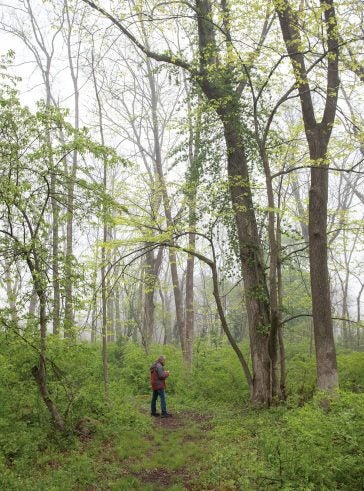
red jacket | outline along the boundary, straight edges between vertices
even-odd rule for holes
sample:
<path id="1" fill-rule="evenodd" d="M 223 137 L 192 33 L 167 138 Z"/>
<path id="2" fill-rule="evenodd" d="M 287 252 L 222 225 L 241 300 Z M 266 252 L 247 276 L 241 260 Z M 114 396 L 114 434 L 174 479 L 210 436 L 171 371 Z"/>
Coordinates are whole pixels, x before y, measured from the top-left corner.
<path id="1" fill-rule="evenodd" d="M 160 390 L 165 389 L 165 379 L 169 376 L 169 372 L 164 370 L 164 368 L 161 362 L 157 361 L 151 366 L 150 370 L 151 384 L 153 390 Z"/>

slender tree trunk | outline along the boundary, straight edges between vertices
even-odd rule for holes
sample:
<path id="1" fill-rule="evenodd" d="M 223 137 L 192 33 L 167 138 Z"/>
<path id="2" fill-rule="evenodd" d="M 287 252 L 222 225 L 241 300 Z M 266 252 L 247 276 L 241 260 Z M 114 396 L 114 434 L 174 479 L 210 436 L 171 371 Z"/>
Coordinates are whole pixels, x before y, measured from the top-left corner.
<path id="1" fill-rule="evenodd" d="M 243 369 L 244 374 L 251 394 L 252 396 L 254 392 L 254 382 L 252 379 L 249 368 L 245 359 L 229 329 L 226 319 L 220 295 L 219 290 L 219 284 L 216 266 L 216 264 L 214 263 L 210 265 L 212 271 L 213 283 L 213 294 L 215 299 L 220 320 L 225 333 L 230 343 L 238 357 Z"/>
<path id="2" fill-rule="evenodd" d="M 148 347 L 153 339 L 154 333 L 154 313 L 155 307 L 154 300 L 157 282 L 161 265 L 162 264 L 163 248 L 159 247 L 156 257 L 153 250 L 148 251 L 145 257 L 144 269 L 143 296 L 143 330 Z"/>
<path id="3" fill-rule="evenodd" d="M 114 303 L 115 313 L 115 329 L 116 339 L 122 336 L 122 327 L 121 308 L 120 301 L 121 291 L 119 286 L 119 282 L 117 282 L 115 286 L 115 295 L 114 299 L 115 305 Z M 118 276 L 118 272 L 116 269 L 116 276 Z"/>
<path id="4" fill-rule="evenodd" d="M 197 220 L 196 211 L 196 202 L 197 192 L 201 170 L 200 155 L 201 114 L 201 110 L 197 106 L 197 115 L 194 122 L 190 101 L 188 98 L 187 104 L 189 127 L 189 143 L 188 147 L 189 167 L 187 171 L 187 192 L 186 192 L 189 210 L 189 217 L 188 224 L 189 228 L 188 241 L 188 249 L 195 252 L 196 240 L 196 236 L 195 232 Z M 193 254 L 187 255 L 186 276 L 185 301 L 185 326 L 184 330 L 185 338 L 185 355 L 184 359 L 186 367 L 191 370 L 192 369 L 193 353 L 194 325 L 194 272 L 195 258 Z M 186 91 L 188 90 L 185 74 L 183 74 Z"/>
<path id="5" fill-rule="evenodd" d="M 194 331 L 194 295 L 193 291 L 194 287 L 194 256 L 189 254 L 187 259 L 186 280 L 185 307 L 185 361 L 187 367 L 192 368 L 193 343 Z M 189 234 L 189 239 L 188 248 L 194 251 L 196 238 L 195 234 L 193 232 Z"/>
<path id="6" fill-rule="evenodd" d="M 361 320 L 361 296 L 364 290 L 364 283 L 362 284 L 361 285 L 361 289 L 360 289 L 356 299 L 357 305 L 357 321 L 358 325 L 360 324 Z M 356 340 L 357 348 L 359 351 L 360 347 L 360 327 L 357 327 L 356 332 Z"/>
<path id="7" fill-rule="evenodd" d="M 65 337 L 74 337 L 75 335 L 72 328 L 74 323 L 74 307 L 73 294 L 74 274 L 73 237 L 74 215 L 74 195 L 75 183 L 78 167 L 78 151 L 74 150 L 72 154 L 72 163 L 68 178 L 67 194 L 66 237 L 65 260 L 65 301 L 64 324 Z M 79 55 L 79 50 L 74 58 L 72 51 L 72 31 L 74 26 L 76 10 L 72 11 L 69 7 L 68 0 L 64 0 L 65 12 L 68 26 L 67 39 L 67 44 L 68 58 L 74 93 L 74 125 L 75 129 L 79 129 L 80 115 L 80 94 L 78 85 Z M 80 41 L 77 49 L 80 49 Z M 76 57 L 76 63 L 73 61 Z"/>
<path id="8" fill-rule="evenodd" d="M 28 309 L 27 322 L 27 327 L 30 327 L 35 316 L 37 308 L 38 298 L 37 294 L 34 288 L 34 286 L 31 295 Z"/>
<path id="9" fill-rule="evenodd" d="M 39 300 L 39 313 L 40 335 L 40 342 L 39 365 L 32 368 L 32 373 L 38 385 L 41 396 L 50 414 L 55 427 L 58 431 L 63 432 L 65 431 L 65 422 L 58 408 L 50 396 L 48 388 L 47 379 L 46 352 L 47 325 L 46 304 L 46 294 L 44 290 L 43 284 L 46 284 L 46 279 L 44 275 L 37 266 L 37 258 L 33 263 L 29 257 L 27 259 L 27 263 L 32 276 L 35 290 Z"/>
<path id="10" fill-rule="evenodd" d="M 110 270 L 112 257 L 112 253 L 109 248 L 106 253 L 106 264 L 108 269 L 108 273 L 106 282 L 107 300 L 107 305 L 106 309 L 107 315 L 107 333 L 108 331 L 107 340 L 109 342 L 115 342 L 115 332 L 114 309 L 114 296 L 115 294 L 113 285 L 113 281 Z M 113 239 L 111 227 L 108 227 L 107 233 L 108 241 Z"/>
<path id="11" fill-rule="evenodd" d="M 108 339 L 108 307 L 109 307 L 107 295 L 108 279 L 106 278 L 107 272 L 107 263 L 106 245 L 108 238 L 107 216 L 108 210 L 105 203 L 106 197 L 103 205 L 102 226 L 102 231 L 103 243 L 101 246 L 101 291 L 102 313 L 102 327 L 101 331 L 102 339 L 102 353 L 103 375 L 104 388 L 106 395 L 108 391 L 109 374 L 108 376 L 108 352 L 107 347 Z M 100 135 L 101 144 L 105 146 L 102 106 L 100 96 L 100 89 L 97 82 L 96 75 L 94 67 L 95 63 L 94 56 L 94 49 L 91 50 L 92 62 L 92 73 L 95 95 L 97 103 Z M 107 192 L 108 181 L 107 176 L 108 172 L 107 161 L 104 159 L 103 166 L 103 188 L 105 195 Z M 74 79 L 74 84 L 77 88 L 77 79 Z"/>
<path id="12" fill-rule="evenodd" d="M 143 319 L 142 319 L 144 335 L 148 346 L 151 344 L 154 333 L 154 312 L 155 306 L 154 301 L 156 277 L 155 278 L 154 272 L 155 262 L 154 251 L 152 249 L 146 253 L 143 271 Z"/>
<path id="13" fill-rule="evenodd" d="M 280 395 L 282 399 L 286 399 L 286 377 L 285 350 L 283 330 L 281 324 L 282 320 L 283 300 L 283 294 L 282 267 L 281 256 L 279 252 L 277 260 L 277 282 L 278 304 L 278 332 L 279 348 L 280 370 Z M 277 245 L 278 251 L 281 251 L 281 222 L 279 214 L 277 217 Z"/>
<path id="14" fill-rule="evenodd" d="M 5 263 L 5 278 L 4 282 L 6 287 L 7 302 L 9 307 L 11 310 L 11 318 L 14 324 L 17 325 L 18 321 L 17 308 L 16 303 L 17 297 L 11 274 L 11 265 L 10 261 L 6 260 Z"/>
<path id="15" fill-rule="evenodd" d="M 299 221 L 301 229 L 301 232 L 305 242 L 309 244 L 309 239 L 308 226 L 306 222 L 304 221 L 305 211 L 302 202 L 299 189 L 296 182 L 295 182 L 291 184 L 292 190 L 295 199 L 298 212 L 299 216 Z"/>
<path id="16" fill-rule="evenodd" d="M 105 392 L 107 392 L 108 384 L 108 368 L 107 345 L 108 328 L 107 317 L 107 291 L 106 268 L 106 259 L 105 246 L 101 246 L 101 285 L 102 307 L 102 351 L 103 373 L 103 380 L 104 384 Z M 107 227 L 105 223 L 103 226 L 103 241 L 105 245 L 107 238 Z M 104 168 L 104 184 L 106 179 L 105 165 Z"/>
<path id="17" fill-rule="evenodd" d="M 60 332 L 60 315 L 61 301 L 59 261 L 59 250 L 60 246 L 59 239 L 59 224 L 60 208 L 56 198 L 57 189 L 56 184 L 56 169 L 54 168 L 53 157 L 49 157 L 50 162 L 51 174 L 50 182 L 51 194 L 52 222 L 52 275 L 53 297 L 53 334 L 58 335 Z M 50 106 L 52 102 L 50 76 L 50 67 L 51 59 L 48 58 L 47 68 L 44 74 L 46 89 L 46 98 L 47 106 Z M 51 148 L 52 140 L 50 131 L 49 129 L 47 137 L 50 148 Z"/>
<path id="18" fill-rule="evenodd" d="M 52 275 L 53 295 L 53 334 L 58 335 L 60 331 L 60 319 L 61 297 L 60 289 L 59 268 L 59 220 L 60 208 L 55 198 L 56 190 L 56 186 L 54 173 L 52 171 L 51 180 L 51 190 L 52 198 L 51 196 L 52 216 Z"/>
<path id="19" fill-rule="evenodd" d="M 147 59 L 148 78 L 151 92 L 151 104 L 153 127 L 155 167 L 157 172 L 159 184 L 163 202 L 167 225 L 173 231 L 173 223 L 170 199 L 168 195 L 162 164 L 162 158 L 159 135 L 159 127 L 157 111 L 158 103 L 155 81 L 151 64 Z M 176 319 L 183 355 L 185 359 L 185 342 L 183 306 L 182 295 L 178 273 L 176 252 L 173 248 L 169 248 L 169 258 L 175 303 Z"/>

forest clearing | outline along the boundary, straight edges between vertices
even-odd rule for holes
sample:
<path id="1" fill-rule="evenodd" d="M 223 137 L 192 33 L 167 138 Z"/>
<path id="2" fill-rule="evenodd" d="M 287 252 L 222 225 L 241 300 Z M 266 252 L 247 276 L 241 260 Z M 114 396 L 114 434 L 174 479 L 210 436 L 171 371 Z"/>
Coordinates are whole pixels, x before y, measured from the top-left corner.
<path id="1" fill-rule="evenodd" d="M 7 491 L 183 490 L 364 490 L 364 274 L 363 1 L 359 0 L 203 0 L 163 2 L 153 0 L 13 0 L 1 4 L 0 33 L 0 489 Z"/>

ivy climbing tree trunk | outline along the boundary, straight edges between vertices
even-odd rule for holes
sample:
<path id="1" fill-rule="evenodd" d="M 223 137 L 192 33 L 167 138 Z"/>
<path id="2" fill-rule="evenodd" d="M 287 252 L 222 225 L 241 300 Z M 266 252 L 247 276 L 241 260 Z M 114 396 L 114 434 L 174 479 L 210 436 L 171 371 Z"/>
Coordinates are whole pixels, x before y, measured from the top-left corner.
<path id="1" fill-rule="evenodd" d="M 271 362 L 268 346 L 270 319 L 269 298 L 265 275 L 261 242 L 259 237 L 249 177 L 249 171 L 244 142 L 244 128 L 241 118 L 239 88 L 234 88 L 234 70 L 221 65 L 219 58 L 219 51 L 215 38 L 215 25 L 213 21 L 211 4 L 210 0 L 196 0 L 193 9 L 196 17 L 198 44 L 199 69 L 180 58 L 166 53 L 162 54 L 152 51 L 148 45 L 144 45 L 116 18 L 91 0 L 82 0 L 104 15 L 149 58 L 174 65 L 187 70 L 202 89 L 207 99 L 211 102 L 223 125 L 227 156 L 230 193 L 239 240 L 239 252 L 244 283 L 249 326 L 251 354 L 253 363 L 253 387 L 250 398 L 255 405 L 269 405 L 272 399 L 271 372 Z M 182 344 L 184 327 L 180 286 L 172 270 L 176 267 L 175 258 L 171 256 L 172 279 L 175 295 L 177 320 Z M 169 254 L 175 254 L 172 247 Z"/>

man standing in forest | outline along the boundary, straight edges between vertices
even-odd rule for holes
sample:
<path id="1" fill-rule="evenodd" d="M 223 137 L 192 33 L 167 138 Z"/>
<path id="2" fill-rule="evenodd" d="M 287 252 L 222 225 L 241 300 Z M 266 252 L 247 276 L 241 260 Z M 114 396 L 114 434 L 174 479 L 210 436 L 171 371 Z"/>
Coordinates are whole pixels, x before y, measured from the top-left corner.
<path id="1" fill-rule="evenodd" d="M 165 379 L 169 376 L 170 372 L 164 369 L 165 360 L 165 356 L 161 355 L 153 364 L 150 369 L 151 382 L 153 393 L 151 403 L 151 416 L 158 416 L 160 415 L 156 410 L 156 404 L 158 396 L 160 397 L 161 410 L 161 418 L 173 416 L 167 412 L 166 404 L 165 389 Z"/>

